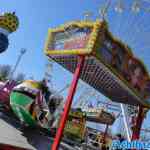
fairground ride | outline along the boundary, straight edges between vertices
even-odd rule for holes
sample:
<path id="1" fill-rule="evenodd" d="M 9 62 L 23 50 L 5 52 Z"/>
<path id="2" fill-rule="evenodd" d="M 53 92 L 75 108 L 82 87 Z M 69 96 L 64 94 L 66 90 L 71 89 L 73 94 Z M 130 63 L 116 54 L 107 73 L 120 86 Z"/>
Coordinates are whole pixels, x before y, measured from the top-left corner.
<path id="1" fill-rule="evenodd" d="M 7 13 L 1 14 L 0 15 L 0 53 L 5 52 L 8 47 L 9 44 L 8 35 L 11 34 L 11 33 L 16 31 L 19 25 L 19 20 L 17 16 L 16 17 L 15 12 L 12 13 L 8 12 Z"/>
<path id="2" fill-rule="evenodd" d="M 109 30 L 108 22 L 104 18 L 106 14 L 104 9 L 103 13 L 103 19 L 101 20 L 91 21 L 87 20 L 83 21 L 74 21 L 60 26 L 60 27 L 53 29 L 49 29 L 48 36 L 45 46 L 45 54 L 52 59 L 74 74 L 73 80 L 72 82 L 61 119 L 60 124 L 54 142 L 52 146 L 52 150 L 57 150 L 60 141 L 62 136 L 63 131 L 72 102 L 73 98 L 79 78 L 80 78 L 94 88 L 99 92 L 103 94 L 114 102 L 118 102 L 124 104 L 133 105 L 138 107 L 138 114 L 135 120 L 135 125 L 132 131 L 132 135 L 131 140 L 139 139 L 141 127 L 145 116 L 147 111 L 150 107 L 149 94 L 149 85 L 150 77 L 146 68 L 142 62 L 132 53 L 132 49 L 114 36 L 112 34 Z M 132 9 L 134 10 L 138 10 L 137 2 Z M 120 5 L 116 10 L 122 9 Z"/>

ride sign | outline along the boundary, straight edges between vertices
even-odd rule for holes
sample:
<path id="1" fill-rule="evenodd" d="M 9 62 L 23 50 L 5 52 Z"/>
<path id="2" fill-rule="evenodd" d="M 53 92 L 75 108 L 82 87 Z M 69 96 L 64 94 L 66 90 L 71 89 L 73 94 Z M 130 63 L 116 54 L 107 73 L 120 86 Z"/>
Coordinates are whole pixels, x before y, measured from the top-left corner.
<path id="1" fill-rule="evenodd" d="M 73 49 L 84 48 L 85 47 L 87 42 L 89 38 L 89 36 L 87 35 L 84 36 L 79 38 L 75 38 L 69 41 L 66 41 L 65 45 L 64 43 L 64 49 Z"/>
<path id="2" fill-rule="evenodd" d="M 85 48 L 89 38 L 90 32 L 90 30 L 88 29 L 85 30 L 85 28 L 81 29 L 79 28 L 75 28 L 73 29 L 68 29 L 67 31 L 55 33 L 54 36 L 54 42 L 52 47 L 51 48 L 55 50 L 60 50 L 65 49 L 63 50 L 70 49 L 74 49 Z"/>
<path id="3" fill-rule="evenodd" d="M 45 52 L 48 54 L 56 55 L 65 54 L 69 55 L 71 54 L 76 55 L 85 54 L 90 54 L 88 53 L 92 52 L 93 46 L 95 43 L 96 37 L 96 33 L 95 29 L 97 26 L 95 28 L 94 24 L 95 23 L 79 22 L 72 22 L 71 24 L 67 24 L 62 27 L 54 29 L 50 29 L 45 47 Z"/>

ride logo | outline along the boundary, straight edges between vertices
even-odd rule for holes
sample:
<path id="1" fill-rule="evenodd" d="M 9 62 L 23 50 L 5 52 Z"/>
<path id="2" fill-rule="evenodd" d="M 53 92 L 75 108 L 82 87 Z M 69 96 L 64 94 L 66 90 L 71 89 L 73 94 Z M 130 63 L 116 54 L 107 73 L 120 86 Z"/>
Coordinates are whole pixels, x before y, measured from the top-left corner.
<path id="1" fill-rule="evenodd" d="M 150 147 L 150 141 L 149 143 L 147 142 L 136 141 L 132 141 L 130 142 L 125 140 L 121 142 L 118 140 L 114 140 L 116 141 L 113 141 L 111 146 L 113 150 L 114 149 L 138 149 L 136 150 L 149 149 Z"/>

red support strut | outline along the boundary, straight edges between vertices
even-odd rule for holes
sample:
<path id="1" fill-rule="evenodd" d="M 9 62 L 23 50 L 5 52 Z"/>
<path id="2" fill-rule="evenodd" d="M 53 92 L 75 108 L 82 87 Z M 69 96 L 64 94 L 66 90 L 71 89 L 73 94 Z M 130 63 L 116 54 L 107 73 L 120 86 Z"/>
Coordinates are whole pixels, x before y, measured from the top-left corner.
<path id="1" fill-rule="evenodd" d="M 132 137 L 132 142 L 134 140 L 138 140 L 140 137 L 140 133 L 142 125 L 144 118 L 144 113 L 143 115 L 144 111 L 143 113 L 144 109 L 143 107 L 139 107 L 139 110 L 138 115 L 136 119 L 136 124 L 133 130 Z"/>
<path id="2" fill-rule="evenodd" d="M 61 117 L 60 124 L 55 137 L 51 150 L 58 150 L 58 149 L 60 142 L 63 132 L 67 119 L 69 111 L 70 110 L 73 99 L 76 89 L 79 78 L 84 64 L 84 60 L 85 56 L 79 56 L 79 61 L 73 77 L 73 78 L 69 91 L 67 99 L 65 104 L 64 111 Z"/>

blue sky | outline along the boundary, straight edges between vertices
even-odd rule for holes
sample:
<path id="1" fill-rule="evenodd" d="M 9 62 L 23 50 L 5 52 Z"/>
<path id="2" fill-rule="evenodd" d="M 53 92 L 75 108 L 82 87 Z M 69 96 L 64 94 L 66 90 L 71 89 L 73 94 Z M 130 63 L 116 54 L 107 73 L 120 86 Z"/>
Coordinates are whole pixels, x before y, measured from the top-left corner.
<path id="1" fill-rule="evenodd" d="M 47 60 L 43 53 L 43 49 L 48 29 L 59 25 L 69 21 L 76 20 L 80 20 L 84 18 L 83 13 L 86 11 L 91 11 L 93 14 L 92 20 L 99 16 L 98 12 L 99 8 L 103 6 L 106 0 L 50 0 L 52 1 L 46 0 L 12 0 L 10 1 L 2 0 L 0 4 L 0 12 L 12 11 L 16 11 L 16 15 L 19 17 L 20 23 L 19 29 L 14 33 L 9 36 L 10 42 L 8 50 L 4 53 L 0 55 L 0 64 L 9 64 L 14 65 L 16 61 L 18 55 L 21 48 L 26 48 L 27 52 L 24 56 L 18 68 L 17 67 L 17 72 L 21 72 L 25 73 L 28 78 L 32 76 L 36 79 L 40 80 L 44 76 L 45 66 Z M 124 2 L 126 11 L 121 14 L 119 14 L 114 11 L 114 6 L 117 0 L 112 0 L 112 6 L 108 12 L 107 19 L 109 23 L 110 29 L 113 33 L 115 35 L 120 38 L 131 46 L 135 55 L 142 59 L 145 63 L 149 71 L 150 69 L 150 55 L 149 57 L 150 40 L 149 36 L 150 32 L 150 19 L 149 21 L 150 14 L 143 11 L 137 14 L 131 12 L 130 7 L 131 1 L 127 0 Z M 66 71 L 56 64 L 54 64 L 52 74 L 52 79 L 55 89 L 61 89 L 65 85 L 71 81 L 71 74 Z M 150 4 L 146 2 L 143 2 L 143 7 L 147 6 L 149 8 Z M 67 91 L 63 94 L 66 96 Z M 101 99 L 105 99 L 103 95 Z M 81 93 L 81 91 L 78 92 Z"/>

